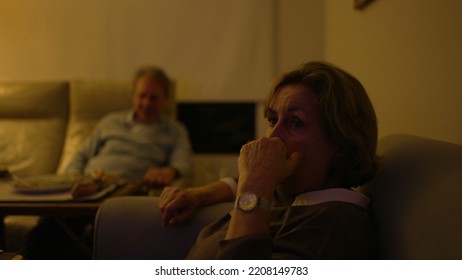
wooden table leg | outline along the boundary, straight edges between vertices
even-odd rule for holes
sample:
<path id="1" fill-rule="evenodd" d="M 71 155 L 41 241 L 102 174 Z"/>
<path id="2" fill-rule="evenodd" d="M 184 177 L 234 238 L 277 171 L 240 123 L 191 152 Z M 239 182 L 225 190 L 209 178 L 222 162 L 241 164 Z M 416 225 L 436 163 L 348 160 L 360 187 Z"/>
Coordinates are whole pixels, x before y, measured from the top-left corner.
<path id="1" fill-rule="evenodd" d="M 0 249 L 4 249 L 6 245 L 5 239 L 6 237 L 5 227 L 4 216 L 0 216 Z"/>
<path id="2" fill-rule="evenodd" d="M 90 259 L 92 258 L 92 249 L 89 248 L 78 234 L 75 233 L 63 220 L 58 217 L 54 217 L 54 219 L 61 229 L 72 241 L 87 258 Z"/>

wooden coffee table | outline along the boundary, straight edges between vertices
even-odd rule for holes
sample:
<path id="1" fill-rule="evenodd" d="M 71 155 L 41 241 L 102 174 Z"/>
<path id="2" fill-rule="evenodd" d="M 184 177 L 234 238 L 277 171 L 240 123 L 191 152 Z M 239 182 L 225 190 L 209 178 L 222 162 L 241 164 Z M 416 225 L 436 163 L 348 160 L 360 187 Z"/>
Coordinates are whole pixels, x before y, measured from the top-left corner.
<path id="1" fill-rule="evenodd" d="M 67 228 L 65 223 L 60 222 L 62 218 L 77 216 L 95 217 L 98 210 L 103 201 L 108 198 L 122 196 L 137 195 L 141 193 L 142 188 L 142 184 L 135 184 L 129 183 L 119 187 L 105 196 L 97 200 L 87 201 L 13 201 L 2 201 L 0 196 L 0 249 L 5 248 L 5 230 L 4 217 L 10 215 L 33 215 L 54 217 L 63 230 L 69 235 L 69 237 L 81 247 L 82 251 L 91 257 L 91 250 L 82 246 L 84 245 L 74 233 L 68 228 Z"/>

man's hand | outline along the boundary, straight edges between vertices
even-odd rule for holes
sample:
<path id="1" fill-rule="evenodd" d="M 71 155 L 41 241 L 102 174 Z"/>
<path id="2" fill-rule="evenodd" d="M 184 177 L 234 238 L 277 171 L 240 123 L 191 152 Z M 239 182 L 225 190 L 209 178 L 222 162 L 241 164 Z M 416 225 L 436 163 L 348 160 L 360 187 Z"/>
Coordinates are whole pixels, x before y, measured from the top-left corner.
<path id="1" fill-rule="evenodd" d="M 144 179 L 150 187 L 163 187 L 170 184 L 176 179 L 177 175 L 177 170 L 172 167 L 160 167 L 162 168 L 155 167 L 151 167 L 146 173 L 144 177 Z"/>

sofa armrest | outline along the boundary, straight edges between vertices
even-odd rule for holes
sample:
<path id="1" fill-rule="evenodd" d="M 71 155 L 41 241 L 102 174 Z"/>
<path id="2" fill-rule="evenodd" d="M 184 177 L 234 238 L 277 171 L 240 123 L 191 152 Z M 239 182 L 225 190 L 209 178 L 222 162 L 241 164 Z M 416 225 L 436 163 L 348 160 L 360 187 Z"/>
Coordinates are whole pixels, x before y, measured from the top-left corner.
<path id="1" fill-rule="evenodd" d="M 382 138 L 379 143 L 379 154 L 382 158 L 382 165 L 374 179 L 364 187 L 371 200 L 371 210 L 375 223 L 379 247 L 379 259 L 462 259 L 462 242 L 460 236 L 462 229 L 462 190 L 461 186 L 462 178 L 462 146 L 455 144 L 417 136 L 396 134 Z"/>
<path id="2" fill-rule="evenodd" d="M 94 259 L 118 259 L 127 260 L 131 259 L 142 260 L 154 260 L 185 259 L 199 232 L 204 226 L 224 215 L 230 211 L 233 203 L 222 203 L 199 209 L 195 215 L 183 224 L 167 227 L 163 227 L 161 223 L 161 212 L 158 207 L 158 197 L 132 196 L 128 197 L 120 197 L 107 199 L 101 206 L 97 214 L 95 222 L 94 245 Z"/>

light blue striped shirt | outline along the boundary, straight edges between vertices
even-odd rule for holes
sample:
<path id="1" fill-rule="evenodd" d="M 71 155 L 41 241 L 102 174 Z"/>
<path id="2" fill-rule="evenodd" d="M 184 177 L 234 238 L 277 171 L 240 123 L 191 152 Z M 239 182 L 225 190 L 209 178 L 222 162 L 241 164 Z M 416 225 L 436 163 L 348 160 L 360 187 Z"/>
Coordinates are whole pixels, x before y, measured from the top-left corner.
<path id="1" fill-rule="evenodd" d="M 160 117 L 157 121 L 147 124 L 136 122 L 133 110 L 125 110 L 108 114 L 99 121 L 82 148 L 73 158 L 66 169 L 66 173 L 89 174 L 98 167 L 108 173 L 113 173 L 125 178 L 142 178 L 150 167 L 171 166 L 178 170 L 180 175 L 185 175 L 191 173 L 192 158 L 192 151 L 188 132 L 184 125 L 172 118 L 165 116 Z"/>

